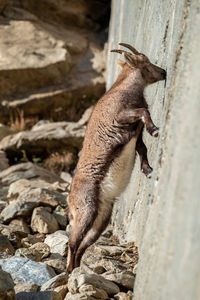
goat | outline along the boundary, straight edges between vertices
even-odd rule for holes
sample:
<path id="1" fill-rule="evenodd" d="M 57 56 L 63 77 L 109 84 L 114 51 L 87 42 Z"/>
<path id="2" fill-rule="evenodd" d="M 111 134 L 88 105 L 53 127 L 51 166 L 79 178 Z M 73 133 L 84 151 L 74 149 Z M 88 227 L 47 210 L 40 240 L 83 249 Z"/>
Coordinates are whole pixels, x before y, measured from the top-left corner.
<path id="1" fill-rule="evenodd" d="M 144 124 L 149 134 L 153 136 L 158 136 L 158 129 L 152 121 L 143 93 L 146 86 L 166 78 L 166 73 L 164 69 L 152 64 L 144 54 L 140 53 L 133 47 L 124 43 L 118 44 L 129 49 L 133 53 L 123 50 L 111 50 L 111 52 L 116 52 L 124 55 L 125 62 L 119 61 L 122 70 L 113 86 L 104 95 L 97 103 L 93 110 L 87 127 L 82 150 L 77 166 L 77 170 L 73 179 L 68 199 L 69 210 L 70 214 L 69 218 L 72 223 L 72 231 L 69 243 L 67 270 L 69 274 L 73 269 L 79 266 L 83 254 L 88 247 L 96 241 L 107 226 L 111 217 L 114 201 L 124 190 L 129 182 L 135 159 L 135 150 L 139 154 L 141 162 L 141 168 L 145 175 L 148 177 L 152 171 L 147 158 L 147 149 L 142 139 L 142 133 Z"/>

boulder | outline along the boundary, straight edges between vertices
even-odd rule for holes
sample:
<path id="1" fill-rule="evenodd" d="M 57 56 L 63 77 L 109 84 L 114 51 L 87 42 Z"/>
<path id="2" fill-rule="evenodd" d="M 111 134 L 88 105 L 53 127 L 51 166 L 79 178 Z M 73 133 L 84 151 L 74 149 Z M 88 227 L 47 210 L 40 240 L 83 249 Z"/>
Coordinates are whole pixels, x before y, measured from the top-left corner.
<path id="1" fill-rule="evenodd" d="M 12 278 L 10 274 L 2 270 L 0 266 L 0 299 L 3 300 L 15 300 L 15 296 L 14 283 Z"/>
<path id="2" fill-rule="evenodd" d="M 66 209 L 65 209 L 58 205 L 53 212 L 53 214 L 61 228 L 66 228 L 67 223 L 68 219 L 67 217 L 67 213 Z"/>
<path id="3" fill-rule="evenodd" d="M 46 236 L 45 242 L 50 248 L 51 253 L 56 253 L 62 255 L 60 256 L 64 256 L 67 254 L 68 244 L 69 237 L 66 231 L 65 231 L 60 230 L 55 232 L 52 234 Z"/>
<path id="4" fill-rule="evenodd" d="M 4 259 L 0 259 L 0 265 L 4 271 L 8 272 L 13 275 L 12 276 L 13 280 L 16 282 L 25 282 L 34 283 L 38 285 L 41 285 L 56 275 L 52 268 L 49 267 L 44 264 L 32 261 L 26 258 L 10 257 L 12 258 Z"/>
<path id="5" fill-rule="evenodd" d="M 34 197 L 34 196 L 27 199 L 25 198 L 24 200 L 23 198 L 13 201 L 3 209 L 0 215 L 1 218 L 3 218 L 4 222 L 7 222 L 17 216 L 27 216 L 31 215 L 32 211 L 35 207 L 39 206 L 40 202 L 37 198 L 37 197 Z"/>
<path id="6" fill-rule="evenodd" d="M 63 273 L 62 273 L 54 277 L 46 282 L 42 285 L 40 290 L 43 291 L 49 290 L 53 290 L 55 288 L 59 286 L 63 286 L 63 285 L 67 284 L 68 278 L 68 274 L 67 276 L 65 272 Z"/>
<path id="7" fill-rule="evenodd" d="M 70 147 L 81 148 L 85 132 L 85 127 L 73 122 L 56 122 L 54 123 L 49 123 L 41 125 L 37 130 L 28 131 L 24 131 L 4 137 L 0 142 L 0 150 L 4 151 L 9 155 L 20 154 L 22 150 L 25 151 L 26 155 L 33 155 L 37 157 L 44 156 L 49 152 L 50 153 L 56 151 L 58 148 L 58 144 L 60 149 L 65 148 L 70 145 Z"/>
<path id="8" fill-rule="evenodd" d="M 63 180 L 58 176 L 41 167 L 30 162 L 26 163 L 23 163 L 15 165 L 12 166 L 0 172 L 0 185 L 3 186 L 7 186 L 16 181 L 23 178 L 28 179 L 34 179 L 39 178 L 46 181 L 46 182 L 51 183 L 58 181 L 59 182 L 63 182 Z"/>
<path id="9" fill-rule="evenodd" d="M 53 215 L 44 207 L 38 207 L 33 210 L 33 212 L 31 220 L 31 227 L 34 232 L 45 233 L 52 233 L 58 230 L 59 228 L 57 221 Z"/>
<path id="10" fill-rule="evenodd" d="M 40 188 L 42 192 L 43 188 L 45 190 L 52 191 L 63 192 L 67 191 L 67 184 L 63 182 L 64 183 L 61 183 L 57 181 L 53 183 L 50 183 L 44 180 L 40 179 L 32 180 L 24 179 L 20 179 L 10 184 L 8 192 L 8 198 L 16 198 L 19 194 L 25 190 Z"/>
<path id="11" fill-rule="evenodd" d="M 106 279 L 100 275 L 93 273 L 83 273 L 80 268 L 76 268 L 72 272 L 68 282 L 68 288 L 71 293 L 77 293 L 80 287 L 85 284 L 94 286 L 96 288 L 104 290 L 110 296 L 117 294 L 120 291 L 118 286 L 114 283 Z"/>
<path id="12" fill-rule="evenodd" d="M 129 290 L 133 290 L 134 283 L 135 279 L 135 275 L 132 272 L 128 271 L 124 271 L 115 273 L 110 271 L 110 272 L 103 273 L 102 276 L 107 279 L 112 281 L 121 286 Z"/>

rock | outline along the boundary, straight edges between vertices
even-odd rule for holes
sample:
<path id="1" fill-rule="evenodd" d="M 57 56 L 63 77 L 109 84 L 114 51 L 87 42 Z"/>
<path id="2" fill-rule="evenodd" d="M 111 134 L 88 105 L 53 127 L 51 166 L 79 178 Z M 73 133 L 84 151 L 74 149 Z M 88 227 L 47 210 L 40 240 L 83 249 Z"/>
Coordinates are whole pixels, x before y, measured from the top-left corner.
<path id="1" fill-rule="evenodd" d="M 130 266 L 129 265 L 125 265 L 121 260 L 114 258 L 108 256 L 108 257 L 97 254 L 93 254 L 92 249 L 88 249 L 84 255 L 83 258 L 83 263 L 87 265 L 94 270 L 95 268 L 99 266 L 104 268 L 107 271 L 120 272 L 124 270 L 124 271 L 130 268 Z"/>
<path id="2" fill-rule="evenodd" d="M 16 295 L 17 294 L 21 292 L 37 292 L 39 289 L 39 285 L 31 283 L 24 282 L 22 283 L 16 283 L 14 287 Z"/>
<path id="3" fill-rule="evenodd" d="M 21 242 L 22 238 L 23 238 L 27 236 L 27 233 L 24 232 L 20 226 L 14 225 L 11 224 L 7 226 L 7 225 L 0 224 L 0 230 L 1 234 L 7 237 L 14 247 L 19 248 L 21 246 Z"/>
<path id="4" fill-rule="evenodd" d="M 60 206 L 58 205 L 54 211 L 53 210 L 53 214 L 61 228 L 66 228 L 67 223 L 68 219 L 67 217 L 67 213 L 66 209 L 64 209 Z"/>
<path id="5" fill-rule="evenodd" d="M 59 286 L 55 288 L 54 287 L 54 291 L 58 293 L 61 297 L 63 299 L 64 299 L 68 290 L 68 288 L 67 284 Z"/>
<path id="6" fill-rule="evenodd" d="M 57 67 L 58 62 L 64 68 L 69 69 L 71 62 L 71 58 L 68 52 L 64 47 L 64 42 L 56 39 L 52 34 L 42 27 L 42 24 L 37 23 L 26 20 L 11 20 L 7 26 L 0 26 L 2 56 L 0 68 L 2 70 L 6 68 L 8 70 L 25 69 L 30 70 L 28 69 L 44 68 L 50 65 Z M 16 34 L 21 32 L 22 28 L 26 28 L 23 35 Z M 21 13 L 26 14 L 26 10 L 20 10 Z M 9 15 L 8 10 L 5 10 L 5 14 Z M 27 14 L 27 19 L 31 16 Z M 8 45 L 12 45 L 12 47 L 8 47 Z"/>
<path id="7" fill-rule="evenodd" d="M 130 291 L 127 292 L 129 293 L 120 292 L 114 296 L 114 299 L 119 300 L 132 300 L 133 298 L 133 293 Z"/>
<path id="8" fill-rule="evenodd" d="M 8 198 L 15 198 L 19 196 L 19 194 L 25 190 L 38 189 L 40 188 L 41 189 L 36 191 L 40 191 L 42 193 L 43 189 L 45 191 L 52 191 L 63 192 L 67 191 L 67 186 L 65 183 L 53 182 L 55 183 L 50 183 L 40 179 L 34 180 L 21 179 L 12 183 L 9 187 L 8 194 Z"/>
<path id="9" fill-rule="evenodd" d="M 29 199 L 21 197 L 22 198 L 14 201 L 13 201 L 3 209 L 0 215 L 0 217 L 2 217 L 5 223 L 17 216 L 29 216 L 32 212 L 32 211 L 35 207 L 39 206 L 40 202 L 37 198 L 38 197 L 31 197 L 31 195 Z"/>
<path id="10" fill-rule="evenodd" d="M 29 248 L 29 250 L 31 250 L 34 255 L 34 253 L 39 256 L 39 260 L 41 260 L 49 256 L 50 252 L 50 248 L 47 244 L 40 242 L 38 242 L 36 243 Z"/>
<path id="11" fill-rule="evenodd" d="M 98 266 L 94 268 L 93 271 L 94 273 L 99 274 L 99 275 L 104 273 L 105 271 L 106 273 L 106 269 L 102 266 Z"/>
<path id="12" fill-rule="evenodd" d="M 72 180 L 72 177 L 69 173 L 65 172 L 61 172 L 60 176 L 62 179 L 70 184 L 71 184 Z"/>
<path id="13" fill-rule="evenodd" d="M 4 151 L 0 151 L 0 171 L 2 171 L 8 168 L 9 166 L 8 160 Z"/>
<path id="14" fill-rule="evenodd" d="M 107 293 L 102 289 L 95 288 L 93 285 L 89 285 L 85 284 L 86 285 L 82 285 L 79 289 L 79 293 L 81 293 L 85 294 L 89 296 L 92 296 L 97 299 L 107 299 L 109 298 Z"/>
<path id="15" fill-rule="evenodd" d="M 50 248 L 51 253 L 57 253 L 61 255 L 61 256 L 65 256 L 67 253 L 68 246 L 68 242 L 69 238 L 67 233 L 65 231 L 59 230 L 52 234 L 46 236 L 45 242 Z"/>
<path id="16" fill-rule="evenodd" d="M 92 285 L 96 288 L 101 289 L 102 289 L 107 292 L 108 295 L 111 296 L 117 294 L 119 291 L 119 287 L 111 281 L 107 280 L 101 276 L 94 273 L 90 274 L 88 273 L 83 274 L 80 268 L 76 268 L 72 272 L 68 282 L 68 288 L 71 293 L 77 293 L 79 289 L 83 284 Z"/>
<path id="17" fill-rule="evenodd" d="M 34 209 L 31 220 L 31 227 L 34 232 L 45 233 L 52 233 L 59 229 L 58 223 L 57 222 L 54 216 L 48 212 L 46 208 L 42 207 L 39 207 Z"/>
<path id="18" fill-rule="evenodd" d="M 16 300 L 62 300 L 61 296 L 59 294 L 54 291 L 47 291 L 43 292 L 21 292 L 16 295 Z"/>
<path id="19" fill-rule="evenodd" d="M 25 258 L 11 257 L 12 258 L 4 259 L 0 259 L 0 266 L 1 266 L 3 270 L 12 274 L 12 277 L 15 282 L 25 282 L 34 283 L 38 285 L 41 285 L 56 275 L 54 271 L 49 267 L 41 263 L 39 263 L 29 260 Z"/>
<path id="20" fill-rule="evenodd" d="M 44 234 L 39 233 L 32 235 L 30 234 L 26 237 L 22 239 L 22 243 L 23 247 L 29 247 L 35 244 L 36 243 L 44 242 L 45 236 Z"/>
<path id="21" fill-rule="evenodd" d="M 111 271 L 108 272 L 104 273 L 103 272 L 102 276 L 107 279 L 114 282 L 119 285 L 123 287 L 128 289 L 129 290 L 133 290 L 134 283 L 135 279 L 135 275 L 131 272 L 127 271 L 123 271 L 121 272 L 115 273 Z"/>
<path id="22" fill-rule="evenodd" d="M 0 299 L 3 300 L 15 300 L 15 296 L 14 283 L 12 278 L 10 274 L 2 270 L 0 266 Z"/>
<path id="23" fill-rule="evenodd" d="M 27 163 L 23 163 L 15 165 L 12 166 L 0 172 L 0 185 L 4 186 L 9 185 L 14 182 L 18 180 L 23 178 L 28 179 L 34 179 L 39 178 L 46 181 L 47 182 L 52 183 L 57 181 L 59 182 L 63 182 L 63 180 L 58 176 L 49 172 L 49 171 L 34 164 L 29 162 Z"/>
<path id="24" fill-rule="evenodd" d="M 65 285 L 67 283 L 68 279 L 68 275 L 66 273 L 62 273 L 56 276 L 44 283 L 41 287 L 41 291 L 51 290 L 55 290 L 53 289 L 59 286 Z"/>
<path id="25" fill-rule="evenodd" d="M 10 225 L 16 226 L 15 225 L 19 228 L 19 227 L 22 229 L 20 230 L 28 234 L 30 233 L 30 230 L 28 226 L 24 220 L 19 218 L 20 219 L 13 219 L 10 223 Z"/>
<path id="26" fill-rule="evenodd" d="M 45 264 L 53 268 L 57 274 L 59 274 L 65 272 L 67 263 L 66 259 L 61 257 L 60 258 L 56 258 L 50 257 L 50 258 L 43 260 L 44 264 Z"/>
<path id="27" fill-rule="evenodd" d="M 12 245 L 6 236 L 5 236 L 1 234 L 0 235 L 0 255 L 1 257 L 1 253 L 4 252 L 5 252 L 10 255 L 14 255 L 15 250 L 14 249 Z"/>
<path id="28" fill-rule="evenodd" d="M 39 261 L 37 256 L 33 254 L 29 248 L 18 248 L 15 253 L 15 257 L 21 257 L 26 258 L 30 260 L 37 261 Z"/>
<path id="29" fill-rule="evenodd" d="M 79 293 L 77 294 L 73 294 L 69 292 L 64 299 L 65 300 L 96 300 L 96 298 L 88 295 Z"/>
<path id="30" fill-rule="evenodd" d="M 15 253 L 15 256 L 18 257 L 24 257 L 33 260 L 37 262 L 40 262 L 43 258 L 48 257 L 50 253 L 50 249 L 49 246 L 44 243 L 39 242 L 37 243 L 36 243 L 29 248 L 18 248 Z"/>
<path id="31" fill-rule="evenodd" d="M 8 136 L 4 138 L 0 141 L 0 150 L 4 150 L 6 153 L 20 154 L 22 150 L 26 152 L 26 155 L 36 155 L 36 157 L 44 156 L 44 153 L 51 153 L 57 150 L 59 144 L 59 149 L 66 148 L 66 145 L 70 145 L 70 147 L 74 147 L 80 149 L 82 145 L 83 139 L 85 132 L 85 127 L 73 122 L 54 122 L 56 123 L 42 124 L 39 129 L 30 131 L 22 131 L 18 133 Z"/>

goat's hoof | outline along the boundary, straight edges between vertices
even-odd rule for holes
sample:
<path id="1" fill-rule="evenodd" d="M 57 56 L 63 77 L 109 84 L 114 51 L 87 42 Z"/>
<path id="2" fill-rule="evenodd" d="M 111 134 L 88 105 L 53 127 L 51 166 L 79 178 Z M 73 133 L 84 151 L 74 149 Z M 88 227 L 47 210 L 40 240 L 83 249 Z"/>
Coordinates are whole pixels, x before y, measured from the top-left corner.
<path id="1" fill-rule="evenodd" d="M 153 170 L 150 166 L 146 166 L 142 168 L 142 172 L 144 173 L 146 177 L 150 179 L 151 178 L 151 174 Z"/>
<path id="2" fill-rule="evenodd" d="M 152 130 L 151 135 L 154 137 L 158 137 L 159 133 L 159 129 L 156 127 Z"/>

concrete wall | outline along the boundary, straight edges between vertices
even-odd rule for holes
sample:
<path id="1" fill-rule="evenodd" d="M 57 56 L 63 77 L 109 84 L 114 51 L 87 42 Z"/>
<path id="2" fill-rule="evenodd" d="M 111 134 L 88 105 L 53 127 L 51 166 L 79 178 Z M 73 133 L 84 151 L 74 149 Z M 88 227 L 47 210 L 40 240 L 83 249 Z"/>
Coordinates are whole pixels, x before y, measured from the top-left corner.
<path id="1" fill-rule="evenodd" d="M 121 240 L 135 241 L 139 248 L 140 256 L 135 286 L 135 300 L 195 300 L 200 299 L 200 177 L 199 172 L 200 136 L 200 0 L 195 0 L 113 0 L 109 37 L 109 49 L 116 48 L 119 41 L 133 44 L 136 49 L 146 54 L 152 62 L 166 69 L 168 74 L 166 85 L 162 82 L 152 85 L 146 89 L 146 96 L 153 121 L 161 129 L 159 138 L 153 138 L 145 132 L 144 139 L 148 149 L 150 163 L 154 170 L 151 180 L 146 179 L 139 169 L 139 161 L 137 157 L 129 186 L 116 204 L 113 217 L 116 232 Z M 107 89 L 113 83 L 119 71 L 115 60 L 121 56 L 110 52 L 108 56 Z"/>

